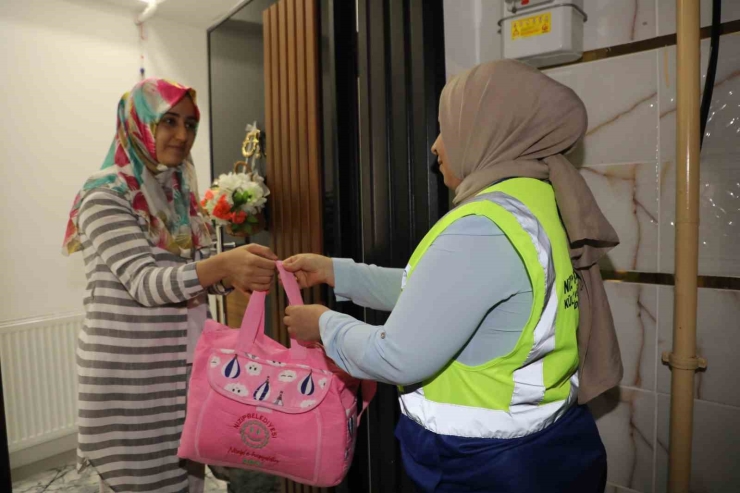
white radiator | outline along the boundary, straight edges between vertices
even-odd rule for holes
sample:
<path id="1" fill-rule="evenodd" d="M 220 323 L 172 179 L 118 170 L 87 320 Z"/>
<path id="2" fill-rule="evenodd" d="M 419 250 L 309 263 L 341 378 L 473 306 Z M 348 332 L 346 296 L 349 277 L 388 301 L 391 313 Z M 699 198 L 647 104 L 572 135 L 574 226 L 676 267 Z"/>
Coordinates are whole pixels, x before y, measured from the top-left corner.
<path id="1" fill-rule="evenodd" d="M 0 324 L 0 361 L 2 365 L 2 374 L 9 447 L 14 467 L 23 465 L 33 459 L 41 459 L 52 452 L 45 453 L 38 448 L 46 443 L 51 444 L 76 433 L 77 407 L 76 403 L 77 385 L 75 355 L 77 335 L 82 325 L 83 314 L 68 315 Z M 30 458 L 17 459 L 21 456 L 28 456 L 31 448 L 36 449 Z"/>

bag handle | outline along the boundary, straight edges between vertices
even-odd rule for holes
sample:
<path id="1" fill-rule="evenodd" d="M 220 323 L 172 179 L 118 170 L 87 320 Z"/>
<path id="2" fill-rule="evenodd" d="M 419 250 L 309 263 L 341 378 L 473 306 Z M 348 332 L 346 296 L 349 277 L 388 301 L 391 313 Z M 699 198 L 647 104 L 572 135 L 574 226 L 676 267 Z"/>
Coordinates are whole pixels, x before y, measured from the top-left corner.
<path id="1" fill-rule="evenodd" d="M 246 310 L 244 314 L 235 349 L 240 352 L 248 352 L 258 336 L 264 335 L 264 317 L 265 303 L 267 292 L 263 291 L 254 291 L 251 296 Z M 303 302 L 299 286 L 295 276 L 284 269 L 282 262 L 278 261 L 276 264 L 290 305 L 301 306 Z M 307 355 L 307 348 L 302 345 L 295 339 L 291 336 L 291 345 L 290 350 L 292 359 L 305 359 Z"/>
<path id="2" fill-rule="evenodd" d="M 290 304 L 298 306 L 303 305 L 303 300 L 298 283 L 294 275 L 286 270 L 281 261 L 277 261 L 276 265 Z M 360 419 L 365 412 L 376 393 L 377 389 L 377 382 L 370 380 L 361 380 L 362 398 L 362 408 L 358 416 L 358 420 L 357 425 L 359 426 Z M 302 346 L 297 340 L 291 338 L 291 351 L 298 349 L 305 351 L 306 347 Z"/>
<path id="3" fill-rule="evenodd" d="M 251 296 L 244 315 L 235 350 L 245 353 L 252 346 L 258 335 L 264 335 L 264 311 L 267 292 L 261 291 L 254 291 Z M 280 260 L 276 264 L 290 305 L 299 306 L 303 304 L 300 288 L 294 275 L 286 271 Z M 370 380 L 361 380 L 362 398 L 362 407 L 357 419 L 358 428 L 361 418 L 369 406 L 377 391 L 377 382 Z M 298 341 L 291 337 L 291 359 L 306 359 L 308 348 L 303 346 Z"/>
<path id="4" fill-rule="evenodd" d="M 277 261 L 276 264 L 279 275 L 284 289 L 287 295 L 288 299 L 290 305 L 299 306 L 304 305 L 302 295 L 295 275 L 287 271 L 283 265 L 283 261 Z"/>
<path id="5" fill-rule="evenodd" d="M 364 414 L 375 395 L 377 390 L 377 382 L 370 380 L 361 380 L 362 403 L 362 407 L 357 419 L 357 427 L 359 427 L 362 416 Z"/>
<path id="6" fill-rule="evenodd" d="M 300 306 L 304 305 L 299 285 L 297 280 L 294 274 L 287 271 L 284 267 L 282 261 L 277 261 L 276 264 L 282 283 L 283 288 L 287 295 L 289 305 L 294 306 Z M 290 336 L 291 342 L 290 350 L 292 359 L 305 359 L 307 354 L 307 348 L 300 342 L 292 336 Z"/>
<path id="7" fill-rule="evenodd" d="M 265 303 L 267 292 L 263 291 L 254 291 L 251 295 L 243 317 L 241 326 L 238 335 L 235 349 L 240 352 L 248 352 L 259 334 L 264 334 L 264 317 Z"/>

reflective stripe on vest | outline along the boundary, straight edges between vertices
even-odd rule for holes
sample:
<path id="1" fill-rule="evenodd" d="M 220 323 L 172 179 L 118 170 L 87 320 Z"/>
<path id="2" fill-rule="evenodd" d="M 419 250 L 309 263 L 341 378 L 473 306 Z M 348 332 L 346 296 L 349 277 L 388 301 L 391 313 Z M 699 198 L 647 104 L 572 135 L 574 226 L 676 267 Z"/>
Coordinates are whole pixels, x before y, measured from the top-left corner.
<path id="1" fill-rule="evenodd" d="M 533 305 L 530 319 L 513 351 L 509 354 L 478 367 L 467 367 L 454 360 L 420 388 L 401 395 L 401 409 L 404 414 L 429 430 L 440 434 L 470 437 L 511 438 L 524 436 L 544 429 L 560 417 L 576 401 L 578 384 L 577 367 L 578 360 L 573 321 L 578 319 L 571 316 L 568 329 L 573 331 L 573 337 L 567 338 L 568 348 L 560 348 L 565 356 L 550 365 L 550 372 L 559 373 L 549 380 L 563 381 L 559 388 L 551 389 L 550 395 L 558 399 L 546 399 L 548 387 L 545 381 L 545 361 L 556 349 L 556 323 L 563 300 L 558 296 L 552 245 L 543 225 L 524 203 L 511 195 L 496 190 L 507 188 L 498 186 L 484 191 L 483 195 L 451 212 L 436 225 L 420 244 L 405 271 L 404 281 L 412 276 L 415 266 L 436 237 L 458 218 L 473 214 L 484 216 L 495 222 L 508 237 L 524 261 L 533 289 Z M 542 185 L 552 193 L 550 186 L 534 180 L 523 181 L 511 190 L 531 187 L 534 194 L 543 192 Z M 570 274 L 572 270 L 568 256 L 567 265 L 560 274 Z M 562 251 L 564 231 L 559 248 L 560 256 L 568 255 Z"/>

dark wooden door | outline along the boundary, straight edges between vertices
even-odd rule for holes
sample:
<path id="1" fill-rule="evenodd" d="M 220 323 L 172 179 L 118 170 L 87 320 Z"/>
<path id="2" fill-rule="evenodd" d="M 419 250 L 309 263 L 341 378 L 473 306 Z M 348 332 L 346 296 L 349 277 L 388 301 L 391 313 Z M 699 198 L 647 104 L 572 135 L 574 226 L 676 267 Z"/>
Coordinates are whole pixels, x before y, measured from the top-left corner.
<path id="1" fill-rule="evenodd" d="M 325 174 L 324 185 L 325 253 L 335 257 L 350 257 L 357 261 L 391 267 L 405 267 L 414 248 L 436 221 L 447 211 L 448 195 L 439 175 L 430 166 L 434 160 L 430 148 L 438 134 L 437 113 L 438 101 L 445 79 L 442 0 L 322 0 L 322 61 Z M 413 492 L 414 488 L 404 471 L 394 431 L 399 415 L 396 388 L 389 385 L 381 385 L 358 434 L 356 457 L 343 491 L 354 493 L 377 492 Z M 372 324 L 384 324 L 387 314 L 343 304 L 338 305 L 329 297 L 331 306 Z"/>

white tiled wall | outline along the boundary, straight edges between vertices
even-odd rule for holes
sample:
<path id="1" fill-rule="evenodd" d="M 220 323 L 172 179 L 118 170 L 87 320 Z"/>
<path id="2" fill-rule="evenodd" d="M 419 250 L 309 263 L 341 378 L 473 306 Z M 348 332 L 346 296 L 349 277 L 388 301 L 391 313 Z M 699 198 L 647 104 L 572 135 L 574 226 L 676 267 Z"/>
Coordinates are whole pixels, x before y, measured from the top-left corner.
<path id="1" fill-rule="evenodd" d="M 694 410 L 693 453 L 690 492 L 740 492 L 740 467 L 738 467 L 738 459 L 740 452 L 740 408 L 714 404 L 704 401 L 696 400 Z M 656 493 L 667 493 L 669 426 L 670 398 L 663 394 L 658 394 L 658 419 L 656 477 Z"/>
<path id="2" fill-rule="evenodd" d="M 584 7 L 589 19 L 584 25 L 584 47 L 586 51 L 629 43 L 655 37 L 656 31 L 656 0 L 584 0 Z"/>
<path id="3" fill-rule="evenodd" d="M 584 25 L 584 50 L 587 51 L 630 43 L 676 32 L 675 21 L 676 0 L 584 0 L 584 7 L 589 19 Z M 476 64 L 497 59 L 502 56 L 503 38 L 497 23 L 503 15 L 503 0 L 444 0 L 446 60 L 448 78 Z M 740 0 L 723 0 L 722 22 L 740 19 Z M 701 25 L 706 26 L 711 24 L 711 0 L 701 0 Z"/>
<path id="4" fill-rule="evenodd" d="M 655 424 L 656 393 L 626 388 L 617 388 L 602 395 L 591 404 L 592 411 L 597 419 L 599 430 L 607 452 L 609 462 L 607 479 L 610 484 L 641 492 L 652 492 L 654 476 Z"/>
<path id="5" fill-rule="evenodd" d="M 676 0 L 657 0 L 659 13 L 658 34 L 661 35 L 671 34 L 676 32 Z M 736 0 L 722 0 L 722 22 L 727 22 L 740 19 L 740 3 Z M 711 25 L 712 13 L 712 0 L 701 0 L 700 4 L 701 26 L 703 27 Z M 611 0 L 615 3 L 619 3 L 624 0 Z"/>
<path id="6" fill-rule="evenodd" d="M 586 104 L 591 122 L 583 147 L 572 156 L 623 243 L 613 251 L 602 267 L 612 270 L 673 273 L 674 269 L 676 86 L 675 46 L 658 50 L 548 71 L 551 76 L 576 90 Z M 615 319 L 625 371 L 622 387 L 597 399 L 592 405 L 609 457 L 609 481 L 611 490 L 665 493 L 667 477 L 668 410 L 670 405 L 670 370 L 661 363 L 660 354 L 671 349 L 673 325 L 673 288 L 607 281 L 606 286 Z M 740 365 L 734 349 L 740 346 L 740 292 L 703 289 L 699 290 L 698 351 L 710 361 L 707 370 L 697 375 L 692 492 L 715 492 L 740 491 L 740 473 L 731 457 L 740 457 L 740 392 L 735 384 Z M 740 35 L 728 35 L 721 38 L 719 66 L 701 161 L 700 274 L 740 277 L 740 63 Z M 705 71 L 710 48 L 707 41 L 702 43 L 702 66 Z"/>
<path id="7" fill-rule="evenodd" d="M 651 163 L 657 160 L 658 110 L 656 52 L 644 52 L 616 59 L 608 59 L 587 64 L 579 64 L 547 71 L 550 76 L 574 89 L 582 98 L 588 109 L 589 126 L 581 154 L 575 160 L 577 165 L 593 165 L 635 163 Z M 630 91 L 624 91 L 624 87 L 630 87 Z"/>
<path id="8" fill-rule="evenodd" d="M 616 324 L 624 368 L 624 377 L 620 387 L 596 399 L 591 405 L 609 456 L 609 480 L 613 488 L 626 488 L 630 491 L 666 493 L 666 488 L 670 393 L 670 369 L 662 364 L 660 355 L 672 347 L 673 287 L 607 281 L 605 285 Z M 694 461 L 691 492 L 721 492 L 740 491 L 740 473 L 736 466 L 740 451 L 740 393 L 735 382 L 740 371 L 740 361 L 735 352 L 740 345 L 740 292 L 727 290 L 699 289 L 697 344 L 699 354 L 708 360 L 708 370 L 697 374 L 695 388 L 696 403 L 694 421 Z M 647 479 L 651 470 L 655 483 Z"/>
<path id="9" fill-rule="evenodd" d="M 740 408 L 740 395 L 736 383 L 740 370 L 740 359 L 737 354 L 737 350 L 740 346 L 740 292 L 736 291 L 708 289 L 700 289 L 698 300 L 698 320 L 697 349 L 699 354 L 708 360 L 708 367 L 705 371 L 698 373 L 695 382 L 695 397 L 700 400 Z M 658 327 L 658 353 L 671 350 L 673 338 L 673 287 L 659 287 L 658 308 L 660 315 L 660 321 Z M 666 394 L 670 394 L 671 375 L 668 367 L 659 365 L 657 377 L 657 391 Z M 740 442 L 737 451 L 740 455 Z"/>
<path id="10" fill-rule="evenodd" d="M 674 271 L 675 165 L 675 46 L 551 70 L 547 73 L 575 90 L 586 103 L 589 115 L 588 136 L 571 155 L 621 239 L 621 245 L 614 249 L 602 265 L 603 269 L 669 273 Z M 621 386 L 595 400 L 591 405 L 609 455 L 608 493 L 665 493 L 667 488 L 670 387 L 670 370 L 661 363 L 661 352 L 672 349 L 673 287 L 607 281 L 605 285 L 615 319 L 625 372 Z M 708 370 L 697 374 L 694 425 L 694 449 L 691 492 L 704 493 L 740 492 L 740 390 L 736 382 L 740 373 L 740 291 L 699 289 L 698 350 L 708 361 Z M 739 34 L 721 37 L 719 66 L 701 162 L 700 275 L 740 277 L 740 38 Z M 675 0 L 586 0 L 585 50 L 624 44 L 675 32 Z M 477 21 L 467 24 L 464 17 L 476 15 L 464 6 L 476 4 L 476 8 L 493 8 L 486 1 L 445 0 L 445 30 L 449 76 L 480 62 L 501 57 L 501 38 L 493 24 Z M 740 0 L 723 0 L 723 22 L 740 19 Z M 710 24 L 711 0 L 701 0 L 701 25 Z M 706 69 L 709 49 L 707 40 L 702 42 L 702 74 Z M 481 31 L 490 41 L 482 43 Z M 450 33 L 459 36 L 450 43 Z M 447 22 L 455 18 L 454 29 Z"/>
<path id="11" fill-rule="evenodd" d="M 582 148 L 570 156 L 589 184 L 606 215 L 617 230 L 622 242 L 603 264 L 604 269 L 670 273 L 674 272 L 675 164 L 675 46 L 548 71 L 549 75 L 575 89 L 586 104 L 590 116 L 589 132 Z M 627 283 L 605 282 L 615 320 L 625 372 L 621 387 L 598 398 L 592 405 L 609 457 L 609 491 L 666 492 L 670 391 L 670 370 L 662 364 L 660 354 L 672 348 L 673 287 Z M 740 472 L 736 458 L 740 456 L 740 392 L 735 382 L 740 371 L 736 348 L 740 347 L 740 291 L 699 289 L 698 352 L 710 362 L 706 371 L 697 374 L 692 492 L 718 492 L 740 491 Z M 719 66 L 701 161 L 700 266 L 701 275 L 740 277 L 740 65 L 740 35 L 728 35 L 721 38 Z M 703 71 L 708 57 L 708 42 L 702 42 Z"/>
<path id="12" fill-rule="evenodd" d="M 589 19 L 584 25 L 584 50 L 588 51 L 601 48 L 610 47 L 660 36 L 676 33 L 676 0 L 584 0 L 584 6 Z M 736 0 L 722 0 L 722 23 L 740 19 L 740 3 Z M 701 26 L 711 26 L 712 8 L 712 0 L 700 0 Z"/>
<path id="13" fill-rule="evenodd" d="M 604 269 L 672 273 L 674 269 L 675 201 L 675 90 L 675 46 L 547 71 L 549 75 L 574 89 L 586 103 L 590 120 L 588 134 L 582 146 L 571 157 L 593 190 L 608 218 L 616 228 L 621 240 L 620 246 L 613 250 L 603 265 Z M 702 152 L 699 272 L 703 275 L 740 277 L 740 33 L 721 37 L 719 65 L 712 104 Z M 708 57 L 709 45 L 704 41 L 702 48 L 704 68 Z"/>
<path id="14" fill-rule="evenodd" d="M 574 152 L 571 158 L 600 200 L 600 205 L 620 236 L 621 243 L 601 266 L 608 270 L 626 270 L 652 272 L 658 271 L 659 245 L 659 154 L 658 150 L 659 126 L 657 53 L 653 51 L 547 71 L 550 76 L 574 89 L 584 101 L 588 110 L 589 126 L 586 137 L 581 147 Z"/>
<path id="15" fill-rule="evenodd" d="M 656 391 L 656 360 L 658 356 L 656 351 L 658 324 L 658 312 L 659 288 L 654 285 L 612 282 L 606 282 L 605 286 L 612 310 L 624 367 L 624 374 L 621 386 L 649 391 Z"/>
<path id="16" fill-rule="evenodd" d="M 720 276 L 740 276 L 740 176 L 740 34 L 722 36 L 719 51 L 719 61 L 710 115 L 707 125 L 702 153 L 700 204 L 701 208 L 699 266 L 700 274 Z M 675 168 L 675 93 L 676 89 L 675 72 L 675 46 L 660 51 L 659 67 L 663 72 L 659 84 L 661 114 L 660 129 L 661 195 L 661 256 L 659 268 L 661 272 L 674 272 Z M 702 44 L 702 69 L 705 74 L 709 53 L 709 43 L 705 40 Z M 723 3 L 740 5 L 740 2 L 728 2 Z"/>

